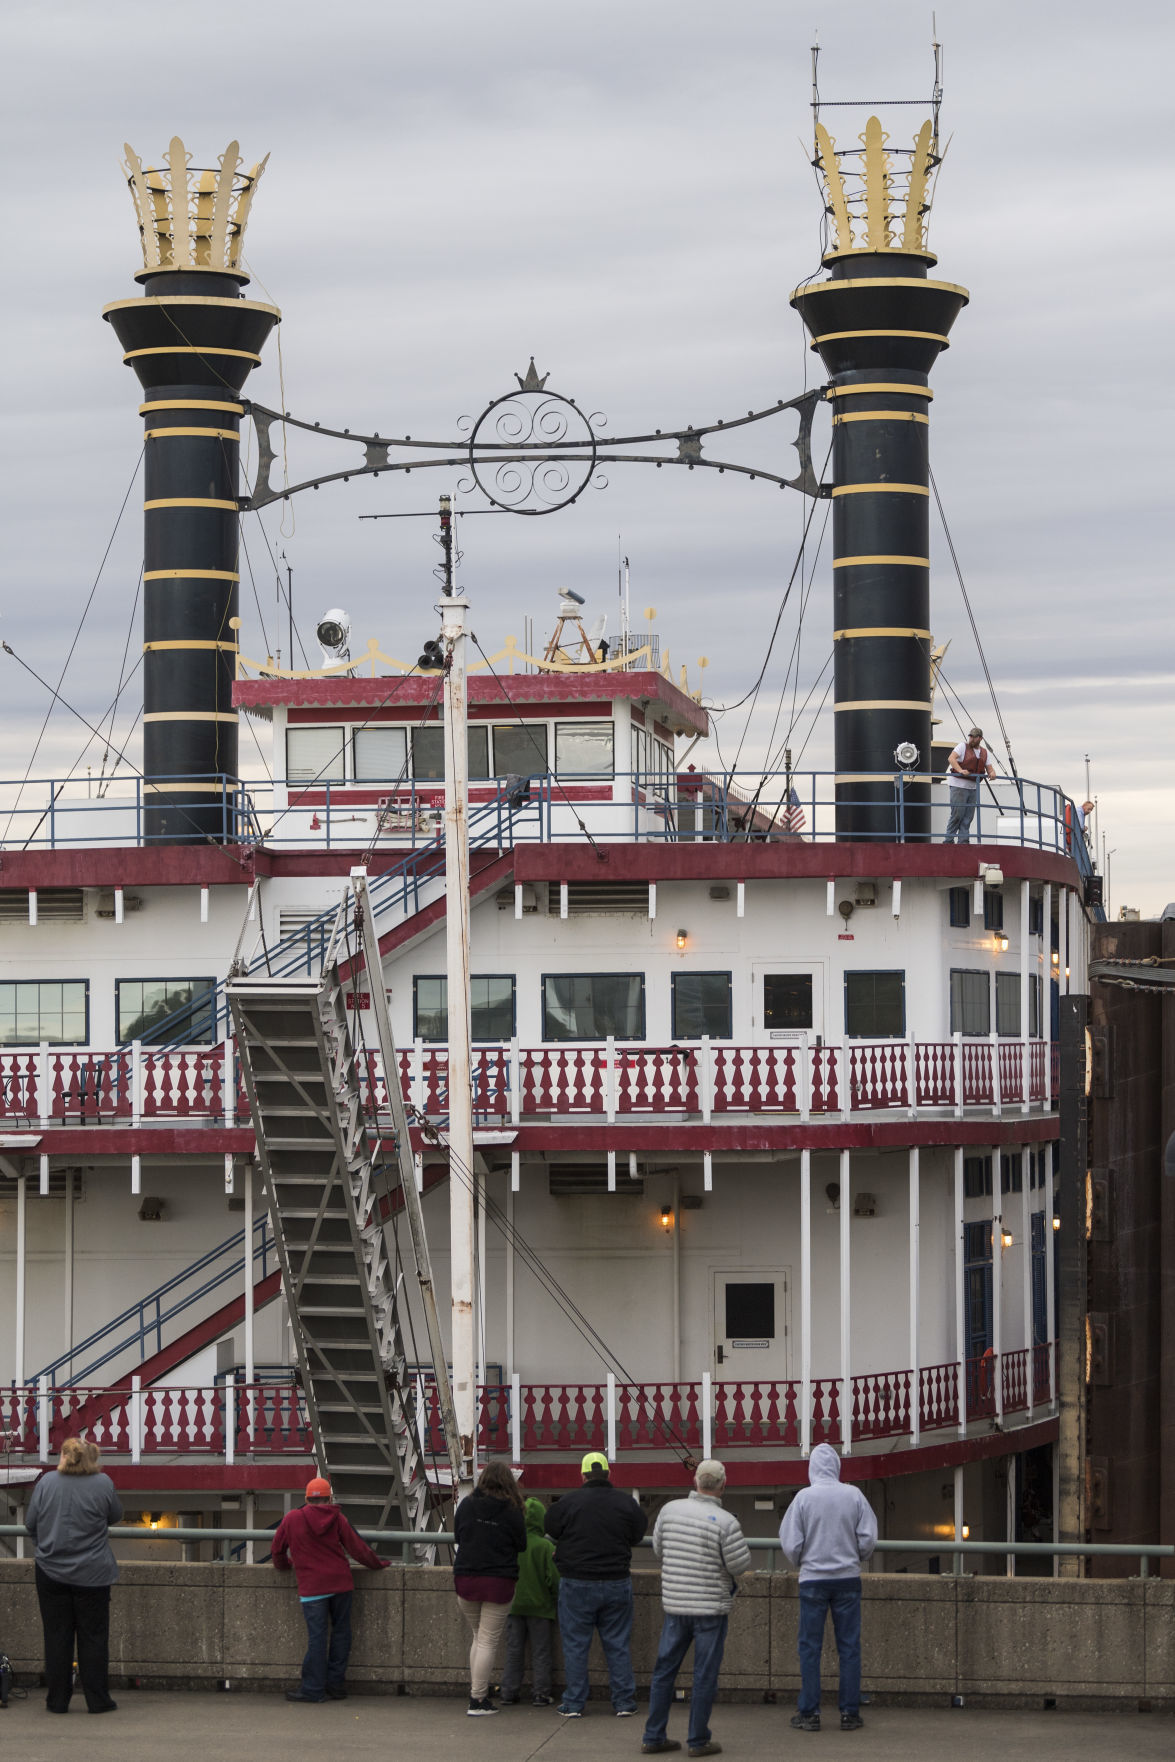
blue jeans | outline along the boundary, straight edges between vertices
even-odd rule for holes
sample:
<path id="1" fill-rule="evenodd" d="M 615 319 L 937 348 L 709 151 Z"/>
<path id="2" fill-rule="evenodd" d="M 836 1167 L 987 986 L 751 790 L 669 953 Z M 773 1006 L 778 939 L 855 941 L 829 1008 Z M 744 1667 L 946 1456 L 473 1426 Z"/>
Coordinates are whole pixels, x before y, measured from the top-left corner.
<path id="1" fill-rule="evenodd" d="M 801 1691 L 797 1710 L 802 1715 L 819 1714 L 821 1705 L 820 1662 L 826 1615 L 831 1611 L 839 1662 L 839 1707 L 842 1714 L 856 1714 L 859 1710 L 861 1665 L 861 1579 L 848 1579 L 802 1581 L 799 1586 L 800 1601 L 798 1651 L 801 1670 Z"/>
<path id="2" fill-rule="evenodd" d="M 648 1717 L 643 1737 L 644 1744 L 663 1742 L 666 1737 L 668 1716 L 673 1700 L 676 1676 L 691 1642 L 694 1646 L 693 1676 L 689 1707 L 687 1747 L 693 1748 L 710 1741 L 709 1718 L 715 1696 L 728 1626 L 727 1615 L 691 1615 L 666 1612 L 650 1689 Z"/>
<path id="3" fill-rule="evenodd" d="M 977 782 L 973 787 L 959 788 L 948 786 L 950 809 L 944 843 L 955 843 L 957 834 L 958 843 L 968 844 L 970 828 L 978 803 L 979 786 Z"/>
<path id="4" fill-rule="evenodd" d="M 562 1701 L 563 1708 L 581 1712 L 589 1697 L 588 1663 L 593 1631 L 598 1629 L 609 1675 L 611 1701 L 615 1712 L 632 1711 L 636 1706 L 636 1687 L 630 1653 L 634 1606 L 631 1578 L 607 1580 L 579 1580 L 563 1577 L 559 1585 L 558 1611 L 564 1663 L 565 1686 Z"/>
<path id="5" fill-rule="evenodd" d="M 301 1603 L 308 1633 L 308 1646 L 302 1663 L 301 1693 L 310 1699 L 323 1700 L 327 1689 L 344 1688 L 346 1666 L 351 1648 L 351 1610 L 353 1593 L 347 1591 Z"/>

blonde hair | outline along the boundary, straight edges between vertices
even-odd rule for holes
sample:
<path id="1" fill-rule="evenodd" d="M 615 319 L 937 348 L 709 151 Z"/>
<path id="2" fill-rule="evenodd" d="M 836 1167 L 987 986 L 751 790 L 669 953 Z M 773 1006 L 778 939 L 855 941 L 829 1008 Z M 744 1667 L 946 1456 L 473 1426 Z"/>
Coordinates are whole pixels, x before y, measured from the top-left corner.
<path id="1" fill-rule="evenodd" d="M 70 1475 L 89 1475 L 99 1471 L 100 1461 L 100 1451 L 94 1443 L 77 1437 L 65 1439 L 62 1445 L 58 1467 L 58 1472 Z"/>

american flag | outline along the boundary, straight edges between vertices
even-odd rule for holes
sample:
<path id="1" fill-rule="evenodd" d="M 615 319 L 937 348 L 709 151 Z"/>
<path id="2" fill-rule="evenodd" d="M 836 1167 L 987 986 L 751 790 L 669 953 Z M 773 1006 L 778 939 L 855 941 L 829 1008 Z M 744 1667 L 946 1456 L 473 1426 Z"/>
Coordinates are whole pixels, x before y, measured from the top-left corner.
<path id="1" fill-rule="evenodd" d="M 781 817 L 781 824 L 784 834 L 801 835 L 806 825 L 806 816 L 797 791 L 793 784 L 790 790 L 788 804 Z"/>

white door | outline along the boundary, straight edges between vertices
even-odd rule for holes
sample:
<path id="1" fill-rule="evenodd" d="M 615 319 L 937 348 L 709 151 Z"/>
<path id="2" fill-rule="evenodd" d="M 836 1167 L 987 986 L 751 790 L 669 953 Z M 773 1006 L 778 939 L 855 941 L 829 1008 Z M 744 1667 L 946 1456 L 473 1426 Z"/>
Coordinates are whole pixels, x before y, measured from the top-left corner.
<path id="1" fill-rule="evenodd" d="M 825 975 L 823 962 L 781 962 L 752 964 L 753 990 L 752 1020 L 753 1038 L 757 1044 L 798 1044 L 806 1032 L 813 1046 L 823 1039 Z"/>
<path id="2" fill-rule="evenodd" d="M 714 1272 L 715 1357 L 717 1379 L 737 1381 L 784 1380 L 790 1376 L 790 1268 L 772 1268 Z"/>

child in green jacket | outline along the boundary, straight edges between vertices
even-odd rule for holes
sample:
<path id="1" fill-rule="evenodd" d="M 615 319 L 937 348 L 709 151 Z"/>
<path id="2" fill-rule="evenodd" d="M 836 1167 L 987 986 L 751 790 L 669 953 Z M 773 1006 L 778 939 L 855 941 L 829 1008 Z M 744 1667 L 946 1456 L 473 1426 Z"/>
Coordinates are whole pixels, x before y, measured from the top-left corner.
<path id="1" fill-rule="evenodd" d="M 519 1557 L 518 1587 L 507 1620 L 507 1657 L 500 1687 L 500 1700 L 504 1705 L 519 1702 L 526 1642 L 530 1639 L 533 1699 L 534 1706 L 552 1705 L 552 1639 L 556 1623 L 559 1574 L 554 1563 L 554 1544 L 544 1534 L 545 1509 L 541 1500 L 532 1496 L 525 1501 L 527 1548 Z"/>

